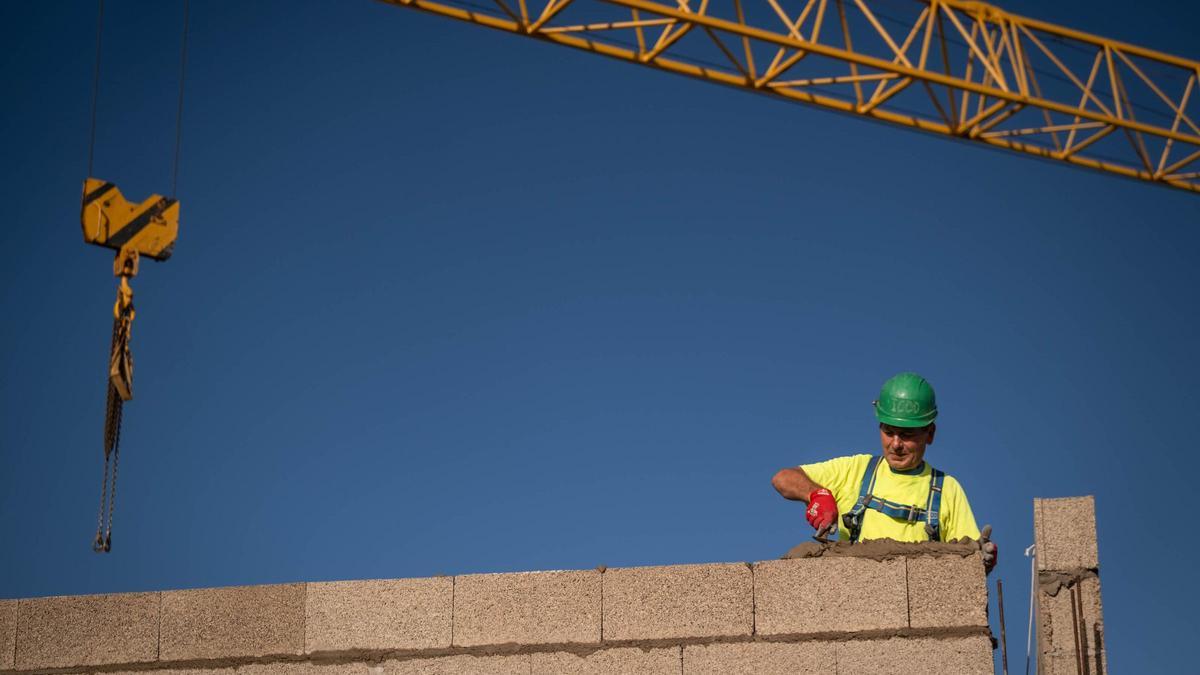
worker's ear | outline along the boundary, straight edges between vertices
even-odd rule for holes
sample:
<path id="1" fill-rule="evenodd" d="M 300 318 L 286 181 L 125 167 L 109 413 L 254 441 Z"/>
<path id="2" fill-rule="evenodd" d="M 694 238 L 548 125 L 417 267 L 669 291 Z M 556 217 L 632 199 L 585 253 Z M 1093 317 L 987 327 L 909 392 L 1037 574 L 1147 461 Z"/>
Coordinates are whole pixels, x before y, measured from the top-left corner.
<path id="1" fill-rule="evenodd" d="M 933 443 L 936 430 L 936 424 L 932 423 L 928 425 L 927 432 L 928 436 L 927 437 L 926 445 L 930 445 Z"/>

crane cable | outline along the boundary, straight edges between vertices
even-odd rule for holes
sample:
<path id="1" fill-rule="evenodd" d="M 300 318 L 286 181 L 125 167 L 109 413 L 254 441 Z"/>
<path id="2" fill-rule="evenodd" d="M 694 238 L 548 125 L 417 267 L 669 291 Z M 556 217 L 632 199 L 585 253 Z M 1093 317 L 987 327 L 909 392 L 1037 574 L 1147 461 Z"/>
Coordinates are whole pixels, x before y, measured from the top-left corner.
<path id="1" fill-rule="evenodd" d="M 96 532 L 92 545 L 93 552 L 111 552 L 112 539 L 111 535 L 116 495 L 123 404 L 132 398 L 133 359 L 130 347 L 131 329 L 135 314 L 132 289 L 128 282 L 137 272 L 139 256 L 137 250 L 123 248 L 118 252 L 113 271 L 121 279 L 114 310 L 114 319 L 110 352 L 103 444 L 105 462 Z M 172 198 L 176 196 L 182 135 L 182 124 L 189 10 L 189 0 L 185 0 L 181 42 L 180 83 L 177 111 L 174 158 L 172 166 Z M 88 177 L 92 175 L 96 129 L 104 1 L 98 0 L 97 49 L 93 86 L 91 124 L 88 157 Z"/>
<path id="2" fill-rule="evenodd" d="M 94 152 L 97 110 L 101 56 L 101 46 L 104 0 L 99 0 L 97 27 L 96 50 L 91 108 L 91 122 L 89 144 L 87 177 L 92 175 Z"/>
<path id="3" fill-rule="evenodd" d="M 189 0 L 184 0 L 182 37 L 181 42 L 179 89 L 176 124 L 176 138 L 172 177 L 171 197 L 176 199 L 177 193 L 178 173 L 181 148 L 182 124 L 185 82 L 189 13 Z"/>

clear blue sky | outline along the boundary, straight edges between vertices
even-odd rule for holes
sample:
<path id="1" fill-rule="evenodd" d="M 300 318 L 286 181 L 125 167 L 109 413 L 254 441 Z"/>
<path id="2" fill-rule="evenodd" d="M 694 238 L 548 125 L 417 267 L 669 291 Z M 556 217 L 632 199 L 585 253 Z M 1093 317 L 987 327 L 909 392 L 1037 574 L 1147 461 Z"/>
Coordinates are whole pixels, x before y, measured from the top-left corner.
<path id="1" fill-rule="evenodd" d="M 102 463 L 101 430 L 114 282 L 108 253 L 81 242 L 77 199 L 86 168 L 95 3 L 5 3 L 0 11 L 4 205 L 0 417 L 0 598 L 319 580 L 770 559 L 810 536 L 800 506 L 778 498 L 768 481 L 778 467 L 879 448 L 870 403 L 886 376 L 913 368 L 936 385 L 942 412 L 929 460 L 957 477 L 1000 543 L 1013 657 L 1023 651 L 1033 497 L 1096 494 L 1109 652 L 1114 672 L 1182 672 L 1196 603 L 1193 452 L 1200 399 L 1197 302 L 1200 196 L 1010 156 L 729 90 L 365 0 L 359 2 L 193 2 L 180 192 L 184 212 L 176 255 L 164 265 L 145 261 L 136 283 L 136 399 L 127 406 L 113 554 L 91 553 Z M 135 197 L 170 189 L 181 3 L 108 1 L 95 173 Z M 1166 2 L 1015 1 L 1011 10 L 1196 58 L 1197 11 Z"/>

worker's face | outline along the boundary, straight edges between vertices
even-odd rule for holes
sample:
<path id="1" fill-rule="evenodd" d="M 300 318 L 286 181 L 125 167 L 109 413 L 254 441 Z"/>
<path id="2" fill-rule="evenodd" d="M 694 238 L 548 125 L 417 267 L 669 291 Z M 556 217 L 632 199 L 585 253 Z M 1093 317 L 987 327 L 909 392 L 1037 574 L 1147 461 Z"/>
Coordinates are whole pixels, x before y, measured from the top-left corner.
<path id="1" fill-rule="evenodd" d="M 927 448 L 933 441 L 936 428 L 933 424 L 920 428 L 910 428 L 896 427 L 885 424 L 880 424 L 881 443 L 885 458 L 891 468 L 895 470 L 908 470 L 920 466 Z"/>

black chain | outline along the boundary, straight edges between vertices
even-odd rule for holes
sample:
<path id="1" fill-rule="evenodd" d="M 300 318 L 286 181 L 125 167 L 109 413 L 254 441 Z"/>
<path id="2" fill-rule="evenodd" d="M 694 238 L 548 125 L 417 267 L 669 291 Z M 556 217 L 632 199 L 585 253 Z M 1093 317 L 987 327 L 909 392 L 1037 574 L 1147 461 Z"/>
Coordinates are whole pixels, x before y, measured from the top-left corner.
<path id="1" fill-rule="evenodd" d="M 104 515 L 107 507 L 108 487 L 109 465 L 109 454 L 106 452 L 101 496 L 97 524 L 97 531 L 92 546 L 94 552 L 105 552 L 104 523 Z M 109 395 L 111 400 L 112 393 L 110 384 L 110 390 Z"/>
<path id="2" fill-rule="evenodd" d="M 105 428 L 105 464 L 96 535 L 93 544 L 93 550 L 97 552 L 108 552 L 111 548 L 111 534 L 116 493 L 117 468 L 119 457 L 120 431 L 124 401 L 120 397 L 113 385 L 109 382 L 108 391 L 108 401 Z M 111 493 L 109 486 L 109 476 L 110 458 L 112 469 Z M 107 511 L 107 523 L 104 522 Z"/>
<path id="3" fill-rule="evenodd" d="M 104 436 L 104 449 L 106 461 L 112 451 L 116 442 L 115 433 L 119 433 L 119 427 L 122 413 L 123 401 L 110 380 L 108 384 Z M 114 319 L 110 351 L 110 364 L 119 347 L 120 333 L 120 319 Z"/>
<path id="4" fill-rule="evenodd" d="M 105 532 L 104 551 L 108 553 L 111 549 L 111 537 L 113 518 L 117 493 L 117 482 L 119 457 L 120 425 L 119 412 L 116 430 L 114 436 L 114 441 L 112 463 L 112 473 L 111 488 L 109 498 L 109 505 L 108 520 Z M 117 408 L 123 408 L 123 401 Z"/>
<path id="5" fill-rule="evenodd" d="M 119 456 L 120 436 L 124 400 L 110 380 L 108 384 L 104 433 L 104 447 L 105 463 L 96 534 L 92 546 L 94 552 L 109 552 L 111 548 L 111 535 L 115 505 Z M 123 328 L 125 321 L 121 318 L 114 318 L 112 345 L 110 351 L 110 362 L 119 356 L 118 352 L 128 348 Z M 109 476 L 110 458 L 112 467 L 111 490 L 109 484 Z"/>

